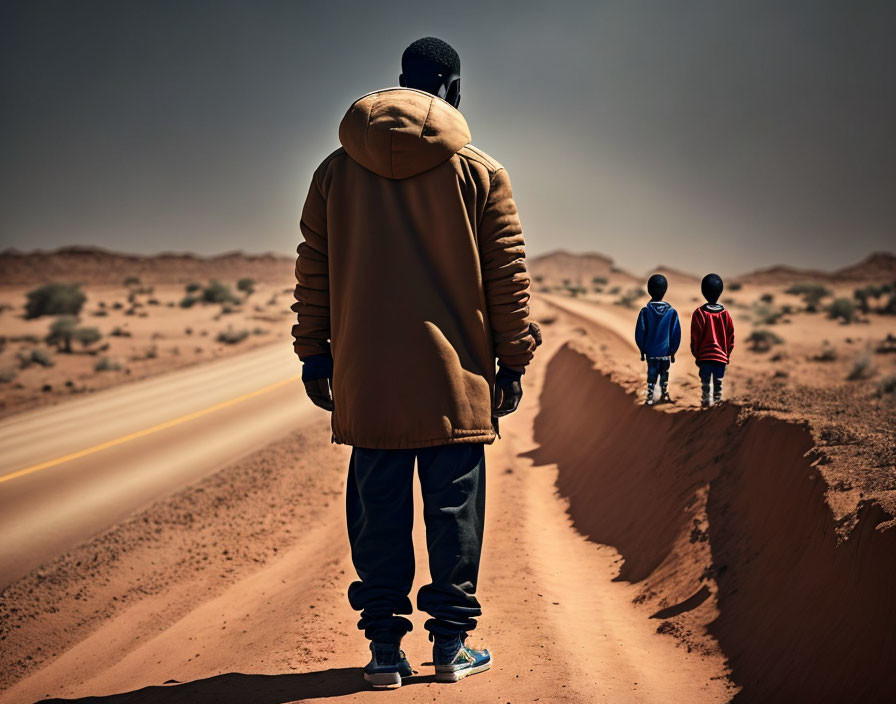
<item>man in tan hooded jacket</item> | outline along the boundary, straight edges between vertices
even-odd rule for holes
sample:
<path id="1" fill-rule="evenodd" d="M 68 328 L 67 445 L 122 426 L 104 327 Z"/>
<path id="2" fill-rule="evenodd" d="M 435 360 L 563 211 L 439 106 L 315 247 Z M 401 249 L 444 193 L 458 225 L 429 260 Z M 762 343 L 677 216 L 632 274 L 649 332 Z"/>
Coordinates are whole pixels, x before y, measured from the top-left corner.
<path id="1" fill-rule="evenodd" d="M 482 610 L 475 596 L 484 517 L 484 445 L 495 440 L 498 416 L 514 411 L 521 397 L 520 378 L 533 353 L 537 331 L 528 321 L 529 278 L 525 267 L 522 231 L 506 170 L 471 144 L 468 125 L 459 111 L 459 59 L 450 45 L 429 37 L 410 45 L 402 57 L 401 88 L 377 91 L 360 98 L 348 110 L 338 130 L 342 147 L 326 158 L 314 174 L 302 215 L 296 270 L 294 348 L 303 362 L 303 380 L 314 403 L 332 412 L 333 440 L 353 446 L 347 489 L 348 526 L 353 559 L 359 578 L 349 589 L 350 604 L 362 613 L 359 625 L 371 641 L 372 658 L 364 677 L 376 686 L 397 686 L 411 671 L 398 644 L 411 627 L 409 594 L 414 574 L 412 484 L 415 460 L 421 481 L 432 583 L 419 590 L 418 608 L 427 612 L 438 679 L 451 681 L 490 668 L 490 654 L 464 645 Z"/>

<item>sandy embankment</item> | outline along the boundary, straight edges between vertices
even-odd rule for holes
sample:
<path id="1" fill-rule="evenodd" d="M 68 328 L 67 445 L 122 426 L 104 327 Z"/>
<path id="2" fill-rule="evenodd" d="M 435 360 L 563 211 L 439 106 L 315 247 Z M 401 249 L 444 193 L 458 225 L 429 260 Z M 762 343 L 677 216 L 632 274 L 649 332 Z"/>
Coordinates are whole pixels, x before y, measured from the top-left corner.
<path id="1" fill-rule="evenodd" d="M 826 484 L 811 459 L 812 438 L 806 427 L 768 417 L 746 417 L 731 404 L 711 412 L 658 413 L 633 404 L 631 397 L 598 371 L 585 353 L 568 344 L 549 363 L 534 435 L 540 449 L 530 455 L 537 463 L 556 462 L 559 468 L 558 489 L 568 499 L 575 526 L 595 542 L 615 546 L 625 561 L 617 579 L 640 584 L 640 599 L 652 606 L 659 631 L 676 634 L 691 648 L 713 647 L 702 633 L 704 625 L 729 659 L 732 680 L 745 689 L 737 701 L 883 701 L 892 695 L 896 682 L 891 634 L 896 614 L 896 528 L 877 503 L 862 504 L 852 534 L 841 542 L 833 515 L 825 500 Z"/>

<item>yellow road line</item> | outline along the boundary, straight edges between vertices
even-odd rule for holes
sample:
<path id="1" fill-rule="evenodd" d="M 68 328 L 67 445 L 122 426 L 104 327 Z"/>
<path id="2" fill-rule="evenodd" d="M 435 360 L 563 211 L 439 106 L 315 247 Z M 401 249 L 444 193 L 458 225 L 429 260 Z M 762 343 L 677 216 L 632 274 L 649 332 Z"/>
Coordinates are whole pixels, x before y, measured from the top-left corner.
<path id="1" fill-rule="evenodd" d="M 282 380 L 263 388 L 214 405 L 209 407 L 118 438 L 29 467 L 21 469 L 0 477 L 1 483 L 54 466 L 95 453 L 100 451 L 155 432 L 160 431 L 236 404 L 294 382 L 298 382 L 298 376 Z"/>

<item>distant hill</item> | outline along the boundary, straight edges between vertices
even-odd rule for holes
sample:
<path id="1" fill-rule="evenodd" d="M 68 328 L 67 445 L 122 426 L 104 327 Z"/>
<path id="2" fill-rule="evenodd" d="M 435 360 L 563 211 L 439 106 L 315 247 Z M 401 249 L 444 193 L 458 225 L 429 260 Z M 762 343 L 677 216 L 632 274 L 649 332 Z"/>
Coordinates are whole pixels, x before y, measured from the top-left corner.
<path id="1" fill-rule="evenodd" d="M 0 252 L 0 285 L 9 286 L 33 285 L 50 281 L 79 282 L 86 284 L 121 284 L 126 277 L 136 276 L 144 283 L 185 283 L 215 278 L 230 281 L 245 277 L 264 282 L 291 284 L 294 273 L 295 258 L 274 254 L 248 254 L 238 251 L 208 257 L 204 257 L 189 253 L 163 253 L 156 255 L 139 255 L 118 253 L 95 247 L 66 247 L 55 250 L 23 252 L 11 248 Z"/>
<path id="2" fill-rule="evenodd" d="M 736 278 L 740 283 L 771 285 L 784 284 L 805 281 L 812 281 L 821 283 L 856 282 L 888 282 L 896 280 L 896 254 L 888 252 L 876 252 L 857 263 L 831 272 L 790 267 L 780 265 L 752 272 Z"/>
<path id="3" fill-rule="evenodd" d="M 597 277 L 609 279 L 623 279 L 635 281 L 635 277 L 627 272 L 616 268 L 611 258 L 595 252 L 573 253 L 563 250 L 557 250 L 527 259 L 529 270 L 533 280 L 542 279 L 545 283 L 554 284 L 562 283 L 565 279 L 569 279 L 571 283 L 590 284 L 593 279 Z"/>

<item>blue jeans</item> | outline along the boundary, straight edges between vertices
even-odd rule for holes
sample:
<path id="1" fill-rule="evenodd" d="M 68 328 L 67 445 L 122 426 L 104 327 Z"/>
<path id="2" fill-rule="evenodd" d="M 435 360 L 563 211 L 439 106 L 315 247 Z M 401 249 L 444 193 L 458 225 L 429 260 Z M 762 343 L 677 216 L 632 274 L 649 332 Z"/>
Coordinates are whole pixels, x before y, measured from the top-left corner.
<path id="1" fill-rule="evenodd" d="M 657 380 L 658 375 L 668 376 L 668 372 L 670 368 L 670 359 L 647 358 L 647 382 L 653 385 Z"/>
<path id="2" fill-rule="evenodd" d="M 699 362 L 697 363 L 699 370 L 699 377 L 702 383 L 708 384 L 712 376 L 717 380 L 723 379 L 727 365 L 719 362 Z"/>
<path id="3" fill-rule="evenodd" d="M 421 487 L 431 583 L 422 587 L 417 596 L 417 608 L 431 615 L 424 626 L 431 634 L 454 637 L 474 629 L 482 610 L 476 596 L 485 511 L 485 464 L 483 443 L 468 443 L 413 449 L 353 449 L 347 485 L 347 517 L 352 559 L 360 580 L 350 584 L 348 595 L 351 606 L 362 614 L 358 625 L 372 642 L 397 643 L 413 626 L 404 616 L 413 611 L 409 596 L 415 571 L 414 550 L 411 536 L 413 523 L 412 486 L 416 460 Z"/>

